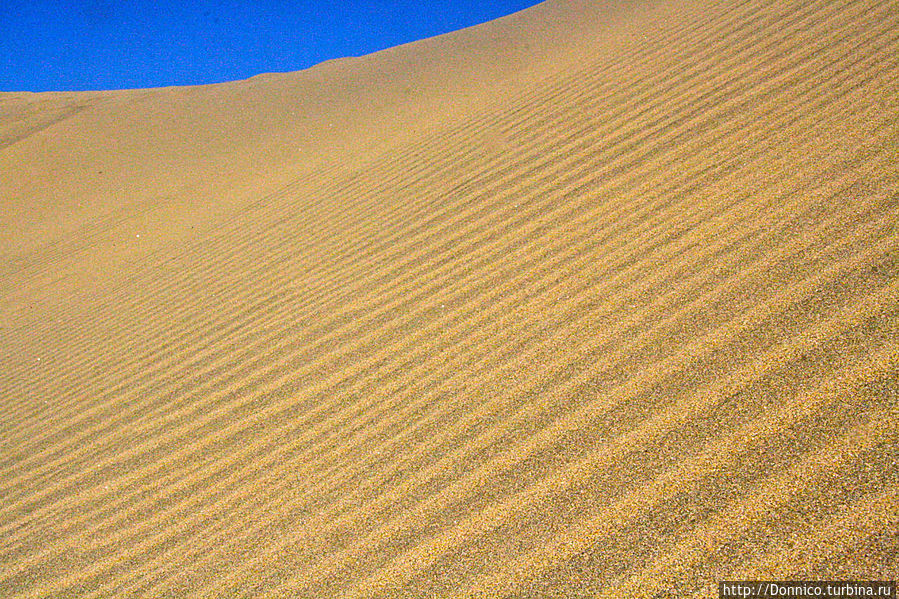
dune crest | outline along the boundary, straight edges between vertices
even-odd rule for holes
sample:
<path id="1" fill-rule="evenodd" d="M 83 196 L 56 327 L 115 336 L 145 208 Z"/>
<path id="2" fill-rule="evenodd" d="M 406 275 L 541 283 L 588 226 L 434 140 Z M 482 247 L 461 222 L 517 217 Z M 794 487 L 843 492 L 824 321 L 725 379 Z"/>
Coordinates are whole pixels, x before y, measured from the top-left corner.
<path id="1" fill-rule="evenodd" d="M 552 1 L 481 27 L 303 71 L 204 87 L 58 94 L 0 94 L 0 540 L 1 596 L 606 597 L 711 596 L 725 579 L 896 579 L 899 550 L 899 229 L 899 14 L 892 0 L 578 2 Z"/>

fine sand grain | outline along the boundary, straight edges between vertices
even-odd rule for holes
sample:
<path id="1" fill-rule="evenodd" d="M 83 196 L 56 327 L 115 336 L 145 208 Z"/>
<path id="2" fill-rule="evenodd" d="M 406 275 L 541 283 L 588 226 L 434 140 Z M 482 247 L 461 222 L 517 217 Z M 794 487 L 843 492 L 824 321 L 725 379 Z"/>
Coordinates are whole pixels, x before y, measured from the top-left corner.
<path id="1" fill-rule="evenodd" d="M 364 57 L 334 61 L 309 70 L 211 86 L 111 92 L 0 95 L 0 597 L 709 597 L 724 579 L 895 579 L 899 573 L 899 13 L 895 0 L 555 1 L 492 23 Z"/>

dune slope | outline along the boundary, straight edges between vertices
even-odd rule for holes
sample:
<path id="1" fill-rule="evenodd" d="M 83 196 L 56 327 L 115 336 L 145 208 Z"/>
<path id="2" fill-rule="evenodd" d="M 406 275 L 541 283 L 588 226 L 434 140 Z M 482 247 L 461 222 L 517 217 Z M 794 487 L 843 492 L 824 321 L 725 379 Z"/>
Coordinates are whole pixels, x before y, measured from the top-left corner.
<path id="1" fill-rule="evenodd" d="M 196 88 L 0 96 L 0 596 L 605 597 L 712 596 L 720 579 L 896 579 L 899 535 L 899 13 L 893 0 L 736 0 L 624 2 L 558 1 L 462 32 L 297 73 Z"/>

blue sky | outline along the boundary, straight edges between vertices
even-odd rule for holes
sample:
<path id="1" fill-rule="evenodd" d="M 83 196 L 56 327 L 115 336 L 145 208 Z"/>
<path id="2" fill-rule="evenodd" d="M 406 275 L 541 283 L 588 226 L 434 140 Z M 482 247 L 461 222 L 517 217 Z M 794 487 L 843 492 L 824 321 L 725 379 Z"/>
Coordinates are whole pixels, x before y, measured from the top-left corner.
<path id="1" fill-rule="evenodd" d="M 264 0 L 241 2 L 233 0 L 168 1 L 96 0 L 0 0 L 0 91 L 44 91 L 117 89 L 210 83 L 247 78 L 260 73 L 299 70 L 332 58 L 360 55 L 488 21 L 537 4 L 538 0 L 484 0 L 310 1 Z"/>

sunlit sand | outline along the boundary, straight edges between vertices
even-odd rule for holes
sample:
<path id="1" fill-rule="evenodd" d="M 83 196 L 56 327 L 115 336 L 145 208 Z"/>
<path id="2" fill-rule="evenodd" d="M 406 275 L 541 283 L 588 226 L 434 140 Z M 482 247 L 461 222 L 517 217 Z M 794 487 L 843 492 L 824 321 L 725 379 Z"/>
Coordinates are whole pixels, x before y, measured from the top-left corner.
<path id="1" fill-rule="evenodd" d="M 899 550 L 899 411 L 899 14 L 891 1 L 572 2 L 559 0 L 484 25 L 360 58 L 329 62 L 306 71 L 201 87 L 105 92 L 0 95 L 0 591 L 3 597 L 590 597 L 717 596 L 717 581 L 747 579 L 896 579 Z"/>

